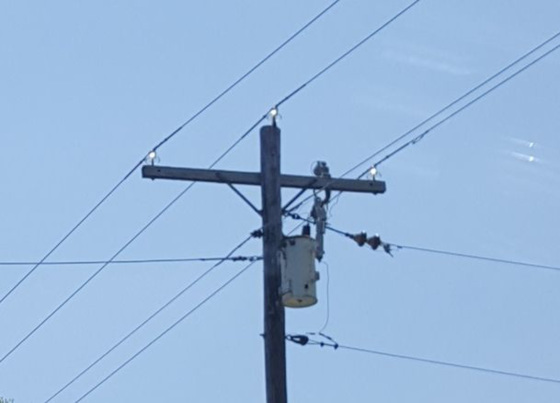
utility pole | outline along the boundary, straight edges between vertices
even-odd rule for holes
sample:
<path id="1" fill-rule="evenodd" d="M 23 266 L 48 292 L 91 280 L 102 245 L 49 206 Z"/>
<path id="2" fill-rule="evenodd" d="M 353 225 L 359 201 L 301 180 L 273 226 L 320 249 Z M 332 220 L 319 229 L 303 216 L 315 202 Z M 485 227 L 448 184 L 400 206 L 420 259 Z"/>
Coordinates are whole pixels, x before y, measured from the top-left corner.
<path id="1" fill-rule="evenodd" d="M 263 126 L 260 131 L 261 153 L 261 177 L 264 275 L 264 328 L 265 358 L 267 401 L 271 403 L 287 403 L 285 340 L 285 313 L 280 294 L 281 280 L 280 252 L 282 240 L 282 212 L 280 174 L 280 132 L 274 121 L 272 126 Z"/>
<path id="2" fill-rule="evenodd" d="M 282 175 L 280 168 L 280 131 L 273 116 L 273 124 L 260 129 L 260 147 L 261 169 L 260 173 L 168 167 L 145 165 L 142 169 L 143 178 L 213 182 L 227 184 L 262 216 L 264 277 L 264 335 L 267 403 L 287 403 L 285 333 L 285 313 L 280 290 L 282 278 L 280 254 L 284 237 L 282 233 L 282 220 L 283 210 L 281 202 L 281 189 L 285 187 L 305 189 L 349 191 L 376 194 L 385 192 L 385 182 L 370 180 L 333 179 L 325 177 Z M 253 185 L 261 187 L 262 201 L 262 210 L 258 210 L 233 185 Z"/>

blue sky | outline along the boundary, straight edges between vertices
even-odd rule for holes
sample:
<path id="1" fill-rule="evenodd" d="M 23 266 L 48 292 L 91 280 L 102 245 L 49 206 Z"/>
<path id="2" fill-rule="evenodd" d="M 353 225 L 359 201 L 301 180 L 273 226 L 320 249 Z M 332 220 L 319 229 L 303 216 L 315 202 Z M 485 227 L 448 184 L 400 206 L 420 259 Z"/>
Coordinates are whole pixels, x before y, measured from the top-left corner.
<path id="1" fill-rule="evenodd" d="M 38 261 L 142 157 L 159 141 L 329 4 L 324 1 L 266 3 L 249 1 L 208 3 L 127 1 L 69 2 L 11 1 L 0 4 L 2 191 L 0 261 Z M 558 118 L 560 56 L 557 51 L 379 167 L 388 192 L 380 196 L 344 194 L 331 210 L 330 225 L 345 231 L 378 233 L 389 242 L 559 266 L 560 147 Z M 327 161 L 334 176 L 339 175 L 558 31 L 559 3 L 552 1 L 423 1 L 280 108 L 283 172 L 308 175 L 315 160 Z M 391 256 L 360 248 L 347 239 L 328 232 L 325 260 L 329 268 L 329 320 L 325 332 L 343 345 L 559 379 L 560 273 L 402 250 Z M 262 267 L 258 263 L 83 401 L 264 401 L 262 327 Z M 210 266 L 209 262 L 172 265 L 110 265 L 0 365 L 0 395 L 22 402 L 42 402 Z M 158 151 L 162 165 L 207 167 L 269 108 L 410 3 L 341 1 L 325 16 Z M 287 345 L 289 401 L 478 402 L 558 402 L 560 385 L 480 373 L 353 352 Z M 259 225 L 259 217 L 225 186 L 198 184 L 120 255 L 121 259 L 223 256 Z M 108 259 L 187 184 L 143 180 L 138 170 L 49 260 Z M 41 266 L 0 305 L 0 348 L 2 356 L 97 269 L 93 266 Z M 241 263 L 227 263 L 220 267 L 58 397 L 58 402 L 74 401 L 243 267 Z M 319 302 L 314 308 L 287 311 L 287 333 L 302 333 L 320 330 L 327 314 L 327 269 L 320 264 Z M 253 131 L 218 167 L 225 169 L 258 170 L 258 130 Z M 1 266 L 0 295 L 4 295 L 31 267 Z M 255 239 L 238 252 L 244 255 L 261 254 L 261 242 Z M 259 189 L 243 189 L 258 204 Z M 285 233 L 298 224 L 286 219 Z"/>

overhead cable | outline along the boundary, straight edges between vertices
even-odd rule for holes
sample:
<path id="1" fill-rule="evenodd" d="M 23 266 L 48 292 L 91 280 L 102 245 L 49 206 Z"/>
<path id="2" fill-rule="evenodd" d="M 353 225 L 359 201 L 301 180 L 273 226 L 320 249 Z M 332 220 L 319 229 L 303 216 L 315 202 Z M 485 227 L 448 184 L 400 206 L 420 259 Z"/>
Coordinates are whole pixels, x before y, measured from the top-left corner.
<path id="1" fill-rule="evenodd" d="M 221 265 L 232 258 L 232 255 L 255 236 L 251 235 L 231 250 L 226 256 L 213 265 L 192 281 L 175 295 L 132 330 L 92 362 L 83 370 L 58 390 L 44 402 L 47 403 L 51 401 L 75 382 L 107 356 L 116 349 L 137 332 L 163 311 L 214 270 Z M 251 263 L 255 261 L 252 259 Z"/>
<path id="2" fill-rule="evenodd" d="M 262 260 L 262 256 L 233 256 L 229 257 L 204 257 L 182 258 L 165 258 L 143 259 L 114 260 L 111 262 L 104 260 L 87 260 L 65 261 L 52 261 L 41 263 L 46 266 L 69 266 L 94 265 L 107 263 L 116 264 L 135 264 L 152 264 L 156 263 L 161 264 L 167 264 L 191 262 L 201 262 L 222 261 L 222 260 L 234 262 L 252 261 L 257 260 Z M 0 261 L 0 266 L 28 266 L 36 263 L 37 262 L 14 261 Z"/>
<path id="3" fill-rule="evenodd" d="M 421 0 L 415 0 L 406 7 L 368 35 L 332 62 L 309 79 L 304 83 L 276 104 L 277 108 L 286 102 L 314 81 L 323 75 L 341 61 L 347 57 L 375 36 L 400 17 L 419 2 Z"/>
<path id="4" fill-rule="evenodd" d="M 463 258 L 506 264 L 511 265 L 558 271 L 560 271 L 560 266 L 555 266 L 532 263 L 500 258 L 470 254 L 452 251 L 441 250 L 407 245 L 394 244 L 390 243 L 392 247 L 397 249 L 410 250 L 427 253 L 444 255 Z"/>
<path id="5" fill-rule="evenodd" d="M 311 345 L 323 347 L 331 347 L 336 350 L 346 350 L 376 355 L 404 360 L 413 361 L 435 365 L 474 371 L 496 375 L 519 378 L 536 381 L 551 383 L 560 384 L 560 379 L 545 377 L 530 375 L 516 372 L 493 369 L 479 366 L 468 365 L 447 361 L 424 358 L 410 355 L 398 354 L 377 350 L 369 349 L 329 342 L 311 340 L 307 335 L 289 335 L 287 339 L 297 344 L 306 346 Z"/>
<path id="6" fill-rule="evenodd" d="M 370 161 L 405 138 L 411 135 L 427 123 L 431 121 L 498 77 L 502 75 L 516 65 L 547 45 L 560 36 L 560 32 L 558 32 L 547 39 L 489 77 L 445 106 L 387 144 L 374 152 L 344 172 L 339 178 L 343 178 Z M 377 166 L 384 162 L 405 148 L 418 142 L 440 125 L 449 120 L 518 75 L 525 71 L 558 49 L 560 45 L 557 45 L 546 52 L 487 90 L 452 113 L 436 123 L 408 142 L 398 148 L 373 165 Z M 296 205 L 288 210 L 290 213 L 296 211 L 315 196 L 312 195 L 305 198 Z M 357 177 L 361 178 L 369 173 L 370 169 L 368 168 Z M 336 200 L 341 196 L 340 192 L 331 199 Z M 337 178 L 333 178 L 330 184 L 336 183 Z"/>
<path id="7" fill-rule="evenodd" d="M 0 359 L 0 364 L 15 351 L 63 307 L 69 302 L 84 288 L 123 252 L 141 235 L 182 197 L 194 186 L 196 182 L 192 182 L 176 196 L 138 231 L 108 260 L 104 263 L 93 273 L 63 301 L 40 322 L 23 338 L 5 354 Z M 230 152 L 253 130 L 266 118 L 266 114 L 258 120 L 244 133 L 223 153 L 207 168 L 210 169 L 216 165 Z"/>
<path id="8" fill-rule="evenodd" d="M 511 80 L 560 48 L 560 43 L 522 67 L 480 94 L 447 116 L 431 126 L 413 139 L 407 142 L 372 165 L 376 167 L 389 159 L 407 147 L 416 144 L 438 127 L 451 119 L 469 107 Z M 560 32 L 558 32 L 535 47 L 499 71 L 440 110 L 416 126 L 394 140 L 386 146 L 379 150 L 362 161 L 356 168 L 364 164 L 370 160 L 412 133 L 426 123 L 447 110 L 496 78 L 501 75 L 512 67 L 533 54 L 555 39 L 560 36 Z M 361 178 L 368 173 L 369 169 L 360 174 Z"/>
<path id="9" fill-rule="evenodd" d="M 123 363 L 106 376 L 74 402 L 77 403 L 81 401 L 102 385 L 139 356 L 150 347 L 192 314 L 202 307 L 206 303 L 234 281 L 252 266 L 256 262 L 251 262 L 236 274 L 228 280 L 180 318 L 162 332 Z"/>

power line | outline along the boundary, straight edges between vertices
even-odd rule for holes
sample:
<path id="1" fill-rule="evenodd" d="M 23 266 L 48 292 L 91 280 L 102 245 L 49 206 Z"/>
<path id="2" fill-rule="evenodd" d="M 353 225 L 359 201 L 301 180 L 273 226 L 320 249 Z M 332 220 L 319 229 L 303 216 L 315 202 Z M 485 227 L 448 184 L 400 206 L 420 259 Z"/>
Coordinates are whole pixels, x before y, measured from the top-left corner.
<path id="1" fill-rule="evenodd" d="M 291 42 L 336 5 L 341 0 L 335 0 L 282 43 L 262 59 L 234 82 L 178 127 L 152 148 L 150 152 L 155 152 L 188 125 L 248 77 L 261 66 Z M 56 243 L 54 247 L 19 280 L 11 287 L 9 291 L 0 298 L 0 306 L 9 295 L 10 295 L 40 266 L 100 207 L 107 199 L 111 197 L 116 190 L 145 162 L 147 156 L 143 156 L 121 180 L 91 209 L 79 220 L 77 224 Z"/>
<path id="2" fill-rule="evenodd" d="M 335 349 L 341 349 L 370 354 L 399 359 L 455 368 L 468 370 L 497 375 L 519 378 L 550 383 L 560 384 L 560 379 L 536 376 L 520 373 L 500 370 L 462 364 L 446 361 L 431 359 L 408 355 L 392 353 L 346 345 L 312 340 L 307 336 L 303 335 L 292 335 L 287 339 L 301 345 L 313 345 L 323 347 L 332 347 Z"/>
<path id="3" fill-rule="evenodd" d="M 536 52 L 560 36 L 560 31 L 553 35 L 512 62 L 451 102 L 387 144 L 359 162 L 355 165 L 343 173 L 340 177 L 343 178 L 351 173 L 374 158 L 413 133 L 418 129 L 435 118 L 451 108 L 484 86 Z M 436 128 L 453 117 L 518 75 L 526 70 L 556 50 L 560 45 L 558 45 L 553 48 L 509 76 L 491 88 L 469 102 L 462 107 L 427 129 L 421 134 L 403 145 L 373 165 L 377 166 L 384 162 L 403 149 L 411 145 L 415 144 Z M 314 197 L 309 195 L 295 206 L 289 209 L 290 212 L 294 212 Z M 369 168 L 357 177 L 361 178 L 369 172 Z M 340 196 L 340 192 L 331 199 L 336 201 Z M 334 177 L 331 183 L 335 183 L 337 179 Z"/>
<path id="4" fill-rule="evenodd" d="M 166 303 L 157 310 L 139 325 L 115 344 L 108 350 L 99 357 L 61 388 L 47 400 L 43 403 L 47 403 L 57 396 L 70 386 L 87 372 L 94 366 L 122 344 L 151 320 L 176 300 L 204 277 L 225 261 L 227 260 L 227 257 L 222 259 L 223 261 L 214 265 L 178 293 Z M 260 229 L 253 231 L 249 237 L 243 241 L 226 256 L 230 256 L 247 243 L 249 239 L 262 237 L 263 226 Z M 260 257 L 256 257 L 259 259 L 250 259 L 251 265 L 261 258 Z M 292 234 L 293 230 L 288 234 Z"/>
<path id="5" fill-rule="evenodd" d="M 398 249 L 410 250 L 429 253 L 433 254 L 437 254 L 470 259 L 500 263 L 511 265 L 521 266 L 542 269 L 557 271 L 560 271 L 560 266 L 555 266 L 545 265 L 527 262 L 484 256 L 451 251 L 441 250 L 421 247 L 415 246 L 394 244 L 390 243 L 391 246 Z"/>
<path id="6" fill-rule="evenodd" d="M 65 261 L 53 261 L 41 263 L 46 266 L 64 266 L 69 265 L 76 266 L 85 265 L 110 264 L 165 264 L 193 262 L 208 262 L 225 260 L 226 261 L 237 262 L 263 260 L 261 256 L 234 256 L 230 257 L 204 257 L 182 258 L 166 258 L 144 259 L 116 260 L 111 261 L 101 260 L 87 260 Z M 0 261 L 0 266 L 27 266 L 37 264 L 37 262 L 11 261 Z"/>
<path id="7" fill-rule="evenodd" d="M 404 144 L 389 154 L 373 165 L 377 166 L 391 158 L 407 147 L 415 144 L 420 141 L 438 127 L 454 117 L 481 99 L 488 95 L 555 51 L 560 47 L 560 43 L 537 58 L 521 68 L 465 104 L 443 119 L 431 126 L 418 136 Z M 429 118 L 392 142 L 386 147 L 378 151 L 373 155 L 359 165 L 361 165 L 402 139 L 431 119 L 436 116 L 447 110 L 451 107 L 513 66 L 526 58 L 549 43 L 560 35 L 560 32 L 558 32 L 495 74 L 445 107 L 434 115 Z M 360 175 L 361 177 L 368 173 L 369 169 Z"/>
<path id="8" fill-rule="evenodd" d="M 378 235 L 368 238 L 365 232 L 355 234 L 335 228 L 327 224 L 326 229 L 337 234 L 353 240 L 360 246 L 368 244 L 375 250 L 380 246 L 384 247 L 386 251 L 390 252 L 395 249 L 410 250 L 427 253 L 444 255 L 468 259 L 492 262 L 518 266 L 536 268 L 556 271 L 560 271 L 560 266 L 546 265 L 501 258 L 451 251 L 423 247 L 384 242 L 381 239 Z M 303 217 L 296 213 L 285 213 L 285 215 L 293 219 L 307 223 L 312 224 L 312 220 Z"/>
<path id="9" fill-rule="evenodd" d="M 143 162 L 139 162 L 93 207 L 83 218 L 79 220 L 77 224 L 67 233 L 63 237 L 54 247 L 19 280 L 10 289 L 9 291 L 0 298 L 0 306 L 9 295 L 10 295 L 43 263 L 87 220 L 110 196 L 129 178 L 142 163 Z"/>
<path id="10" fill-rule="evenodd" d="M 275 49 L 237 80 L 210 102 L 202 109 L 160 142 L 152 149 L 155 151 L 173 137 L 188 124 L 231 90 L 273 56 L 303 32 L 310 26 L 319 19 L 338 3 L 340 2 L 340 0 L 336 0 L 329 5 L 313 18 Z"/>
<path id="11" fill-rule="evenodd" d="M 290 99 L 310 84 L 328 71 L 341 61 L 347 57 L 384 29 L 418 3 L 420 2 L 420 0 L 416 0 L 410 4 L 378 28 L 372 32 L 343 54 L 317 73 L 312 77 L 284 98 L 275 106 L 278 107 Z"/>
<path id="12" fill-rule="evenodd" d="M 535 263 L 519 261 L 511 259 L 506 259 L 459 252 L 442 250 L 408 245 L 403 245 L 387 242 L 383 242 L 378 235 L 368 239 L 365 233 L 353 234 L 337 230 L 330 226 L 326 228 L 357 242 L 360 247 L 367 243 L 371 245 L 373 249 L 377 249 L 380 245 L 389 255 L 395 249 L 412 250 L 421 252 L 451 256 L 460 258 L 512 265 L 524 267 L 536 268 L 556 271 L 560 271 L 560 267 L 558 266 L 544 265 Z"/>
<path id="13" fill-rule="evenodd" d="M 174 328 L 216 295 L 230 284 L 251 267 L 256 262 L 251 262 L 240 271 L 223 284 L 180 318 L 137 352 L 100 381 L 74 402 L 77 403 L 81 401 L 99 387 L 121 370 L 140 355 Z"/>
<path id="14" fill-rule="evenodd" d="M 210 273 L 219 266 L 231 259 L 232 255 L 255 236 L 251 235 L 231 250 L 227 255 L 205 271 L 181 290 L 173 297 L 155 311 L 146 319 L 107 350 L 78 374 L 57 391 L 49 398 L 45 402 L 45 403 L 49 402 L 65 390 L 80 378 L 98 363 L 132 336 L 154 318 L 169 306 Z"/>
<path id="15" fill-rule="evenodd" d="M 92 274 L 62 302 L 52 311 L 21 340 L 4 355 L 0 360 L 0 364 L 16 350 L 30 337 L 64 306 L 71 300 L 98 275 L 114 260 L 125 250 L 142 234 L 186 193 L 194 186 L 196 182 L 192 182 L 174 198 L 138 231 L 106 262 Z M 208 167 L 211 168 L 217 164 L 230 152 L 256 127 L 266 118 L 266 114 L 258 120 L 223 153 Z"/>

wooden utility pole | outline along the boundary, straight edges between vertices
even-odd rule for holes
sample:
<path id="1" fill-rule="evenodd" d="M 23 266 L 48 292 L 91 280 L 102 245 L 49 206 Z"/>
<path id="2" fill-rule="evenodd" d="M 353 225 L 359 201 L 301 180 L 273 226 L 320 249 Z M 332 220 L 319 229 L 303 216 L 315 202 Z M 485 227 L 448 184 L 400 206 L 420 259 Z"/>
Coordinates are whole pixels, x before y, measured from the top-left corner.
<path id="1" fill-rule="evenodd" d="M 282 218 L 281 189 L 284 187 L 369 193 L 385 193 L 385 182 L 373 180 L 355 180 L 305 176 L 282 175 L 280 168 L 280 131 L 274 120 L 272 125 L 262 127 L 260 132 L 261 168 L 260 173 L 166 167 L 147 165 L 142 168 L 143 178 L 215 182 L 229 185 L 248 202 L 233 185 L 250 185 L 261 186 L 262 202 L 262 210 L 257 210 L 262 217 L 264 277 L 264 335 L 267 403 L 287 403 L 285 336 L 285 314 L 280 292 L 281 286 L 281 273 L 280 252 L 283 239 L 282 228 Z"/>
<path id="2" fill-rule="evenodd" d="M 285 340 L 285 313 L 280 294 L 281 280 L 280 252 L 282 240 L 282 212 L 280 174 L 280 130 L 274 125 L 262 127 L 260 132 L 261 152 L 261 181 L 262 203 L 263 244 L 264 280 L 264 329 L 266 381 L 267 399 L 268 403 L 287 403 Z"/>

